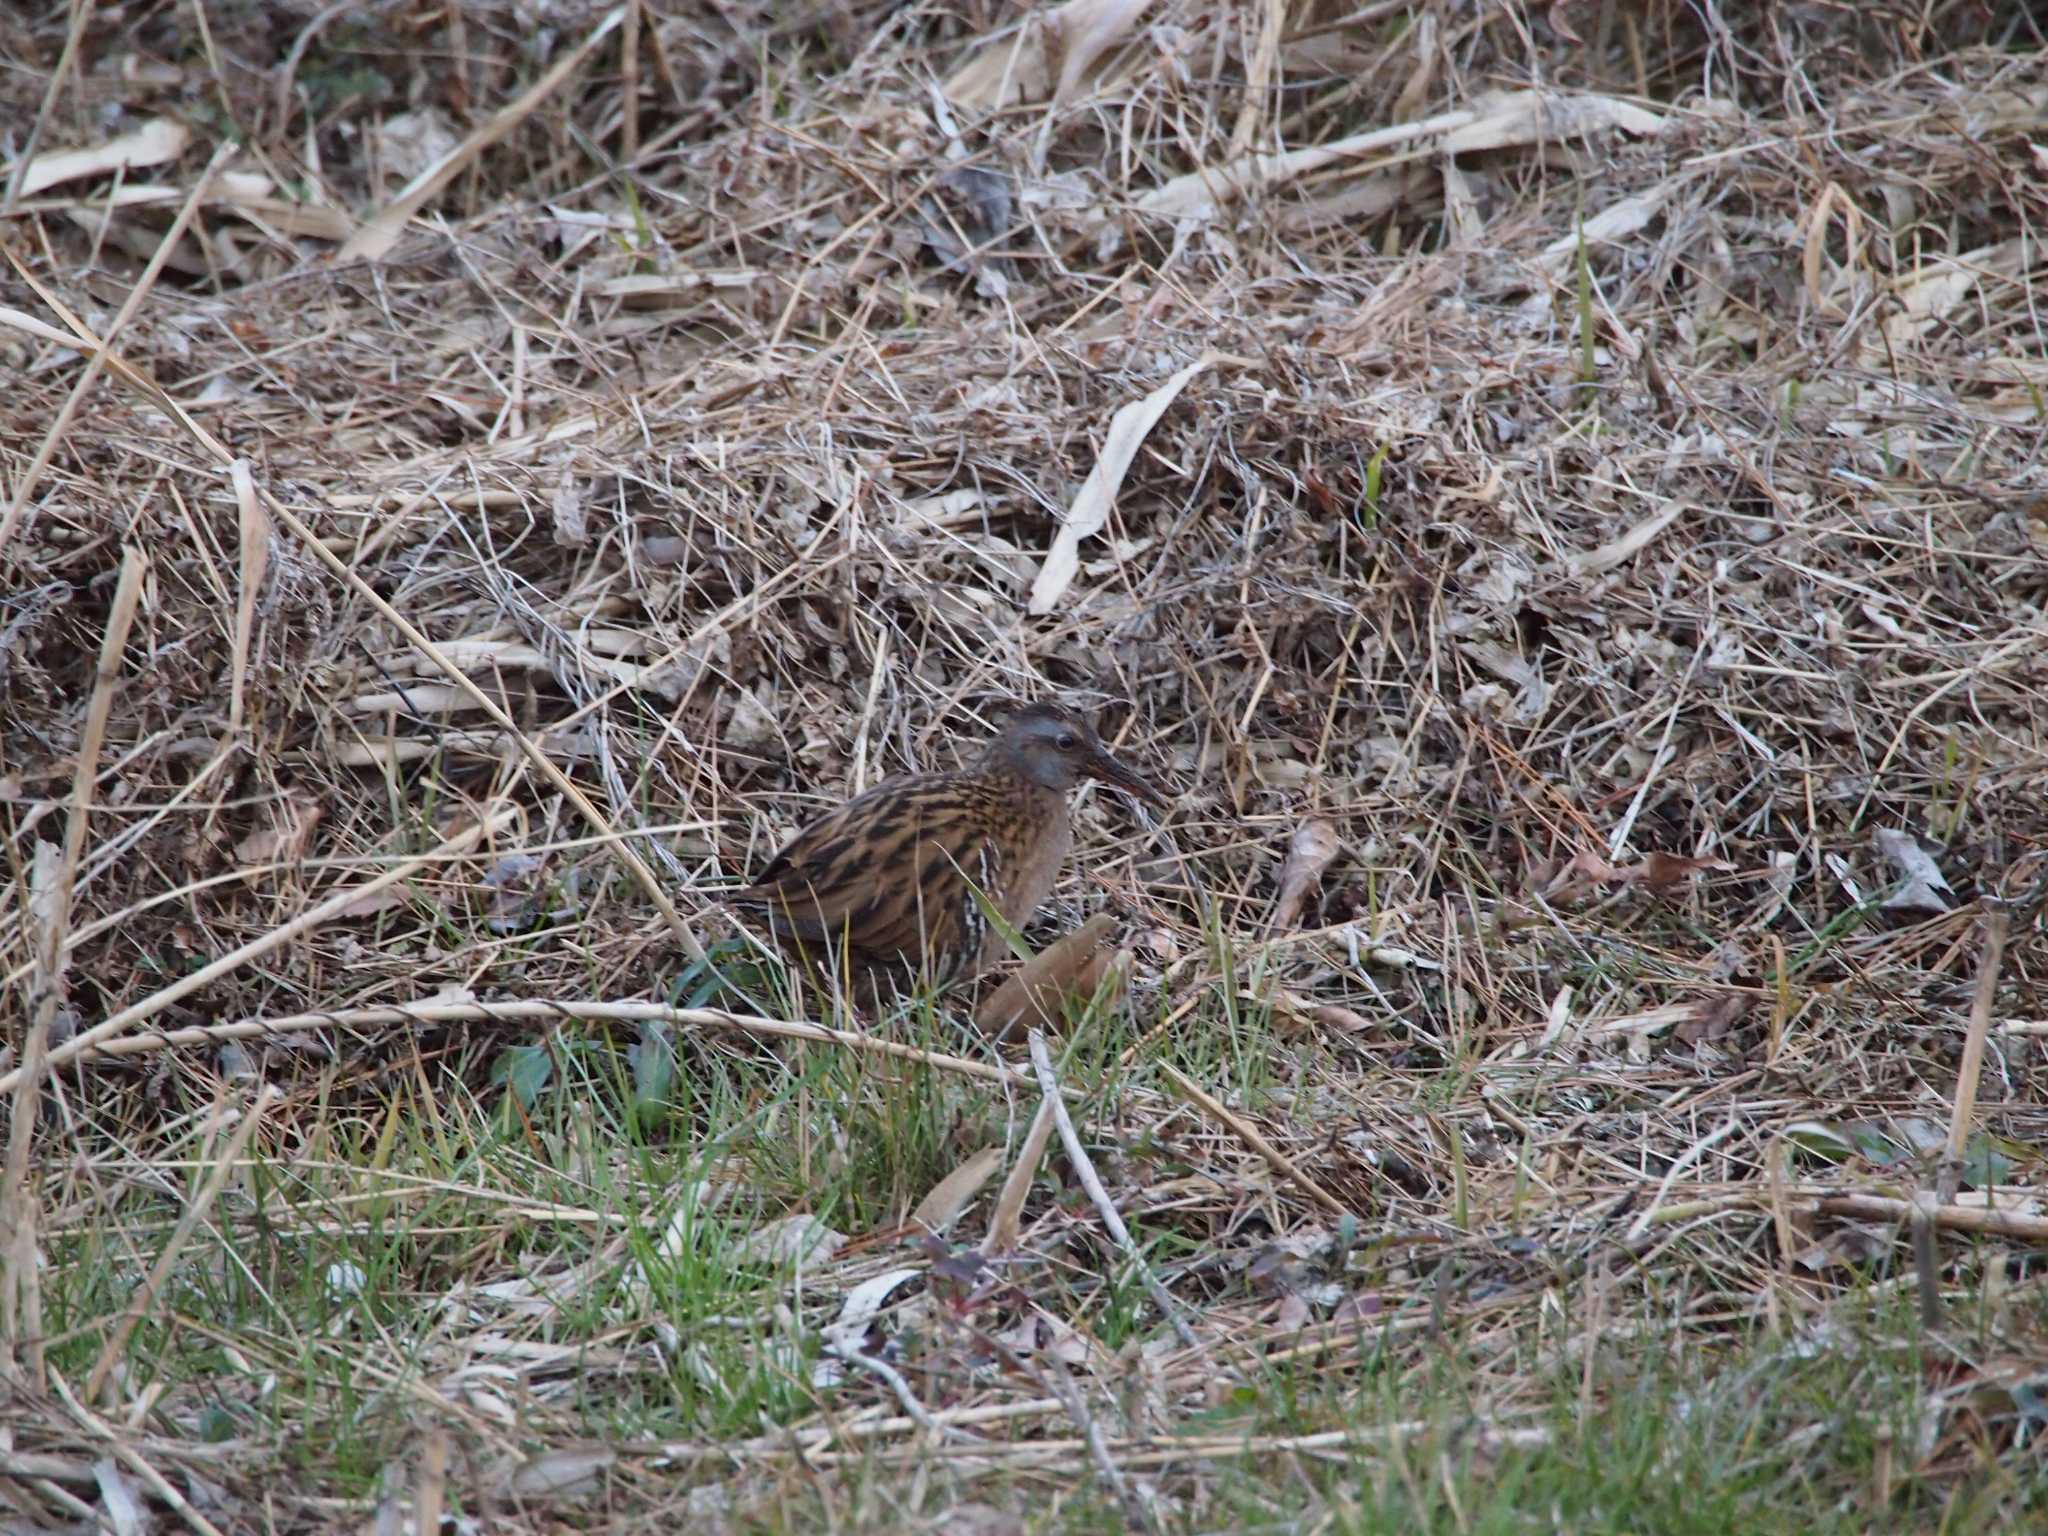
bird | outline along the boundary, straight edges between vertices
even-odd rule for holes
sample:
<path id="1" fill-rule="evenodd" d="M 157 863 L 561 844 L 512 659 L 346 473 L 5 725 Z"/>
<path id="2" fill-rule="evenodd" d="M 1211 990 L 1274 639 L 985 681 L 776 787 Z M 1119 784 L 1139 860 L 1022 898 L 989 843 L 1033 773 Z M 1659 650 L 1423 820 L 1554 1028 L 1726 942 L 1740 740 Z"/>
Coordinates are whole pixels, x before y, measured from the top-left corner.
<path id="1" fill-rule="evenodd" d="M 724 898 L 729 908 L 764 919 L 776 937 L 797 947 L 837 944 L 871 981 L 879 973 L 909 971 L 936 986 L 968 981 L 1001 959 L 1007 950 L 1006 930 L 1020 929 L 1050 893 L 1074 841 L 1067 794 L 1083 781 L 1094 778 L 1165 810 L 1167 797 L 1104 747 L 1090 724 L 1073 710 L 1051 702 L 1016 707 L 973 765 L 961 771 L 893 776 L 804 827 L 770 859 L 757 880 Z M 988 908 L 1001 916 L 1001 926 L 989 921 Z"/>

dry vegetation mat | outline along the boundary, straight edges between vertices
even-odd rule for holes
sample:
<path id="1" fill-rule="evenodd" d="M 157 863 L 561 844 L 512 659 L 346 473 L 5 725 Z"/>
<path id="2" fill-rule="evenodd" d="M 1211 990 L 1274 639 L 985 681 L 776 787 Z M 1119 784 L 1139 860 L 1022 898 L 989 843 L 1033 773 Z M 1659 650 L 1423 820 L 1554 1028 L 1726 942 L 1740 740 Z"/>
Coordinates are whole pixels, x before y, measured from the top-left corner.
<path id="1" fill-rule="evenodd" d="M 2039 1528 L 2048 1424 L 2048 947 L 2047 44 L 2028 4 L 1500 4 L 1487 0 L 874 0 L 36 3 L 0 14 L 0 1099 L 0 1526 L 128 1531 L 704 1529 L 1830 1530 Z M 990 1038 L 960 996 L 854 1013 L 827 979 L 785 969 L 718 904 L 802 820 L 889 772 L 954 765 L 1019 698 L 1063 698 L 1172 796 L 1163 816 L 1085 795 L 1076 857 L 1029 943 L 1088 926 L 1115 954 L 1064 1029 Z"/>

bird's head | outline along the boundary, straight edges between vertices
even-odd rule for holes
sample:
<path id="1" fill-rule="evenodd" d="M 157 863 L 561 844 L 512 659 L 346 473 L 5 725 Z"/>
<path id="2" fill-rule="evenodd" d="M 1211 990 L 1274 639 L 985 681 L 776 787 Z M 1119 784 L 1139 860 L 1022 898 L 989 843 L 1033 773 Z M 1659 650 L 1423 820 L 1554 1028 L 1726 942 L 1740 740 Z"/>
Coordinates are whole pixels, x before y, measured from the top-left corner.
<path id="1" fill-rule="evenodd" d="M 1077 714 L 1059 705 L 1041 703 L 1022 706 L 1007 719 L 999 736 L 989 747 L 986 762 L 1014 773 L 1043 788 L 1063 793 L 1088 778 L 1098 779 L 1165 809 L 1166 797 L 1104 747 L 1091 725 Z"/>

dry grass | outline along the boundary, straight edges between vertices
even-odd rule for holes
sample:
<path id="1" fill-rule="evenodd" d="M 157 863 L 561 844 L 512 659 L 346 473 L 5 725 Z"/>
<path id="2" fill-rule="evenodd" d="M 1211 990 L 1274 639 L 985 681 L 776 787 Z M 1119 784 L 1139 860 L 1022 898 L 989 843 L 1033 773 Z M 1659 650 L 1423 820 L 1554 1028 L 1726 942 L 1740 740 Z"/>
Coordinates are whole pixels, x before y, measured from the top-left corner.
<path id="1" fill-rule="evenodd" d="M 212 2 L 6 19 L 0 442 L 0 956 L 12 1132 L 0 1208 L 7 1518 L 131 1529 L 590 1529 L 655 1519 L 740 1529 L 1865 1529 L 1887 1521 L 2007 1530 L 2040 1518 L 2048 835 L 2048 338 L 2039 310 L 2048 47 L 2025 7 L 1202 3 L 812 7 L 465 3 L 336 10 Z M 862 1032 L 733 930 L 716 897 L 820 802 L 979 740 L 994 701 L 1052 694 L 1098 707 L 1115 750 L 1178 791 L 1162 822 L 1085 800 L 1082 854 L 1034 938 L 1116 912 L 1136 979 L 1037 1070 L 928 1003 Z M 160 117 L 160 154 L 23 179 L 20 154 L 93 149 Z M 1289 844 L 1335 836 L 1335 861 L 1283 883 Z M 1072 1138 L 1038 1113 L 1049 1071 Z"/>

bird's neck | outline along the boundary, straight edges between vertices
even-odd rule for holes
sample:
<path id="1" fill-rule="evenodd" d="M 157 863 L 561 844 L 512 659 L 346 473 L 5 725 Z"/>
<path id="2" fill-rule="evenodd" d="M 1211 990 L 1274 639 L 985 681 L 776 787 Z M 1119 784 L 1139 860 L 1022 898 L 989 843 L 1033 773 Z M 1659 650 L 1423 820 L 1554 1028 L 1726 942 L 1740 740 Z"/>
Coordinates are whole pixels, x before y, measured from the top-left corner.
<path id="1" fill-rule="evenodd" d="M 1019 794 L 1030 799 L 1064 805 L 1066 797 L 1064 792 L 1044 785 L 1022 772 L 1013 764 L 997 759 L 985 760 L 982 770 L 983 777 L 1000 782 L 1007 786 L 1015 786 Z"/>

